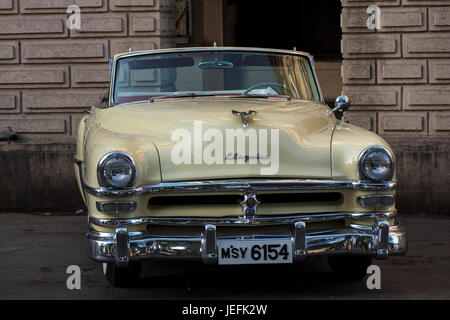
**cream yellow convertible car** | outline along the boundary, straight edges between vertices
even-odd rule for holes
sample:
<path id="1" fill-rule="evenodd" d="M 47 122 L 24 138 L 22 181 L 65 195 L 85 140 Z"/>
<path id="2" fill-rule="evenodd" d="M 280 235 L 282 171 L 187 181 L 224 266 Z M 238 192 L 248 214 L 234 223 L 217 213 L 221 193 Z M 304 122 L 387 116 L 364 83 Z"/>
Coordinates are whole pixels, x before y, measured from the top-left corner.
<path id="1" fill-rule="evenodd" d="M 141 262 L 156 259 L 198 260 L 210 265 L 295 263 L 313 256 L 327 255 L 332 270 L 348 278 L 362 279 L 372 258 L 383 259 L 390 255 L 404 254 L 407 249 L 406 233 L 396 219 L 395 196 L 396 180 L 394 155 L 388 144 L 376 134 L 339 120 L 335 115 L 348 109 L 350 102 L 346 96 L 337 97 L 334 109 L 325 104 L 314 69 L 313 59 L 309 54 L 297 51 L 244 48 L 211 47 L 155 50 L 120 54 L 111 59 L 111 84 L 108 96 L 99 104 L 92 107 L 79 124 L 75 169 L 80 190 L 89 212 L 87 238 L 90 257 L 103 264 L 106 277 L 113 285 L 123 286 L 138 278 Z"/>

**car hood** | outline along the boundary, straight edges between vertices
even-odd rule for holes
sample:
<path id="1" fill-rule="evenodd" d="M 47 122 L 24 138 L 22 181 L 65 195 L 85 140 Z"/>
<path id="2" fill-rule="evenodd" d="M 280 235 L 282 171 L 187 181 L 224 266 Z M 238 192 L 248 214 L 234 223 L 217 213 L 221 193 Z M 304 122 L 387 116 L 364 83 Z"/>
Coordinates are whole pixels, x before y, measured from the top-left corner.
<path id="1" fill-rule="evenodd" d="M 117 106 L 96 112 L 96 120 L 101 127 L 114 132 L 148 137 L 158 149 L 162 181 L 179 181 L 242 178 L 277 178 L 290 177 L 323 179 L 331 178 L 330 145 L 335 119 L 326 115 L 327 107 L 321 103 L 295 100 L 291 101 L 276 98 L 258 99 L 216 98 L 198 98 L 162 100 L 151 103 L 139 103 Z M 233 115 L 232 110 L 243 112 L 256 111 L 256 115 L 250 116 L 247 129 L 243 127 L 243 122 L 239 116 Z M 237 134 L 238 139 L 233 139 L 233 134 Z"/>

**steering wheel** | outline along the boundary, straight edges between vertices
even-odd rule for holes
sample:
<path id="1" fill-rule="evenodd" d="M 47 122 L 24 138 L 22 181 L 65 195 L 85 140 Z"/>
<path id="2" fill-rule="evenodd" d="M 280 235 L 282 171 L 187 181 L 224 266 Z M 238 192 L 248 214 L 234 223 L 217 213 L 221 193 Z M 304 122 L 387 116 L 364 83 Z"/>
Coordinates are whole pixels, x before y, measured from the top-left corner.
<path id="1" fill-rule="evenodd" d="M 280 93 L 281 92 L 273 87 L 280 87 L 286 89 L 286 86 L 282 84 L 275 82 L 264 82 L 252 86 L 247 89 L 246 89 L 244 93 L 242 93 L 243 96 L 247 95 L 249 92 L 257 88 L 264 86 L 269 86 L 273 88 L 279 95 Z"/>

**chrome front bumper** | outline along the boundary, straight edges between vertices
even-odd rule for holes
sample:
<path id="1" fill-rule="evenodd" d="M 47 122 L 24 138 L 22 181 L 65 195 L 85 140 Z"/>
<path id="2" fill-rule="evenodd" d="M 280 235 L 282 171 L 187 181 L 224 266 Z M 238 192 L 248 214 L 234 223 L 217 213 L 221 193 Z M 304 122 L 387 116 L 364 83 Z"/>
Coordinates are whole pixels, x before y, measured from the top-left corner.
<path id="1" fill-rule="evenodd" d="M 103 233 L 90 230 L 87 235 L 88 241 L 89 256 L 93 259 L 100 262 L 114 262 L 119 266 L 127 266 L 129 261 L 140 260 L 163 259 L 199 260 L 207 264 L 216 264 L 218 260 L 218 241 L 233 239 L 238 240 L 257 239 L 261 240 L 270 239 L 291 239 L 293 246 L 293 256 L 295 261 L 302 261 L 307 256 L 339 254 L 362 255 L 368 255 L 380 259 L 385 259 L 389 255 L 400 255 L 406 253 L 407 249 L 406 233 L 400 225 L 391 226 L 385 221 L 380 221 L 374 226 L 368 226 L 353 224 L 345 228 L 321 231 L 314 231 L 306 232 L 306 226 L 303 221 L 294 222 L 290 231 L 283 234 L 261 234 L 257 233 L 250 235 L 222 235 L 213 224 L 205 224 L 200 235 L 189 235 L 165 236 L 141 232 L 128 232 L 126 227 L 117 227 L 114 233 Z"/>

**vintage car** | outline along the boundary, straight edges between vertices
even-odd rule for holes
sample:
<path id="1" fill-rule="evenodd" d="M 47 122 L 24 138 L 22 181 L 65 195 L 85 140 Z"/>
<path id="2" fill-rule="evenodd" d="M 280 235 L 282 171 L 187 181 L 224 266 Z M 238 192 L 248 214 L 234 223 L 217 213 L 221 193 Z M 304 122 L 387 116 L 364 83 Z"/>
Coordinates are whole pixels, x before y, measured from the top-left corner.
<path id="1" fill-rule="evenodd" d="M 338 119 L 337 114 L 349 109 L 350 102 L 346 96 L 337 97 L 334 109 L 325 104 L 314 68 L 312 55 L 296 51 L 252 48 L 211 47 L 166 49 L 118 54 L 111 61 L 111 83 L 109 92 L 102 102 L 90 109 L 79 125 L 75 166 L 79 187 L 88 209 L 88 251 L 91 258 L 103 264 L 105 275 L 114 286 L 125 286 L 139 277 L 141 262 L 156 259 L 198 260 L 210 265 L 297 263 L 313 256 L 327 256 L 332 270 L 350 279 L 362 279 L 372 258 L 383 259 L 390 255 L 404 254 L 407 249 L 406 233 L 396 218 L 395 197 L 396 179 L 394 154 L 388 144 L 378 135 Z"/>

